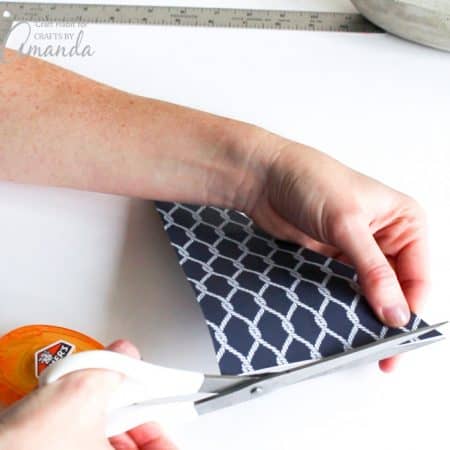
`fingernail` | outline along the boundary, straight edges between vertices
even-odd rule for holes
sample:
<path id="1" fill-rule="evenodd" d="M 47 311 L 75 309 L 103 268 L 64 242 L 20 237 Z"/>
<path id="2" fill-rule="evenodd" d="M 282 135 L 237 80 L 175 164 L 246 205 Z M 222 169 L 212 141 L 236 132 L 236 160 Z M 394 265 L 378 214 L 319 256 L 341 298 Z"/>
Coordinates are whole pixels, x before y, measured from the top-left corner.
<path id="1" fill-rule="evenodd" d="M 382 313 L 384 321 L 387 325 L 394 327 L 400 327 L 405 325 L 409 322 L 410 318 L 410 311 L 406 305 L 394 305 L 392 306 L 387 306 L 382 309 Z"/>

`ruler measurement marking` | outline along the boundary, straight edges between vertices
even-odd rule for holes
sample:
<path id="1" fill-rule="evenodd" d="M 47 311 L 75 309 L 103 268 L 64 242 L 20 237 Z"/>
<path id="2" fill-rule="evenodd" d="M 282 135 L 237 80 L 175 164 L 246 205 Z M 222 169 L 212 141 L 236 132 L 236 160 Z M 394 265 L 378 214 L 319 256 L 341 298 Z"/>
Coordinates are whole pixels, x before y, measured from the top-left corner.
<path id="1" fill-rule="evenodd" d="M 0 53 L 14 21 L 75 23 L 151 25 L 234 28 L 289 30 L 378 33 L 384 32 L 358 14 L 333 12 L 295 11 L 278 10 L 189 7 L 105 4 L 30 3 L 23 2 L 0 2 Z M 10 16 L 3 15 L 5 11 L 9 12 Z"/>

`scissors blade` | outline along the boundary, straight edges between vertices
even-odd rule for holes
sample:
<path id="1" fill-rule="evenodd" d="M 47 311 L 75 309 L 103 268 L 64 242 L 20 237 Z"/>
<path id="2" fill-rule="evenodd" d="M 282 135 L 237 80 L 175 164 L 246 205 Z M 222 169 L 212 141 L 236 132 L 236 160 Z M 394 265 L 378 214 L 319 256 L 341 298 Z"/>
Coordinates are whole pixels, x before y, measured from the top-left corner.
<path id="1" fill-rule="evenodd" d="M 275 373 L 253 377 L 246 376 L 240 383 L 232 385 L 217 395 L 195 403 L 198 414 L 202 414 L 249 400 L 261 395 L 271 392 L 276 389 L 329 373 L 340 368 L 364 362 L 382 359 L 433 343 L 443 338 L 443 336 L 432 337 L 422 341 L 410 342 L 412 340 L 430 332 L 448 322 L 443 322 L 438 324 L 424 327 L 377 341 L 355 349 L 304 365 L 298 368 L 290 369 L 283 372 Z"/>
<path id="2" fill-rule="evenodd" d="M 199 391 L 203 393 L 219 394 L 224 391 L 236 387 L 241 386 L 248 383 L 253 383 L 257 381 L 262 379 L 265 375 L 260 376 L 254 375 L 245 376 L 238 375 L 234 376 L 213 375 L 205 375 L 204 381 Z"/>

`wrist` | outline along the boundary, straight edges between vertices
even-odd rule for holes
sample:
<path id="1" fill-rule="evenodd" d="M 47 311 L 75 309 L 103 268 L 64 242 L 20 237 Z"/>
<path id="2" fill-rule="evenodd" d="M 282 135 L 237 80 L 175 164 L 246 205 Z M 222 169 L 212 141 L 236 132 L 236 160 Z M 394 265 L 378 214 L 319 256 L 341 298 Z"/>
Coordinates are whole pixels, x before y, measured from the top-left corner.
<path id="1" fill-rule="evenodd" d="M 213 205 L 235 209 L 246 210 L 246 205 L 262 188 L 271 156 L 270 145 L 263 145 L 270 133 L 253 125 L 178 105 L 123 93 L 117 93 L 118 106 L 114 108 L 114 118 L 107 122 L 127 124 L 125 127 L 115 127 L 111 138 L 113 155 L 123 153 L 122 149 L 126 148 L 126 154 L 120 158 L 127 164 L 113 164 L 117 169 L 115 176 L 106 176 L 107 191 L 158 200 Z M 100 170 L 96 179 L 102 178 L 101 173 L 109 174 L 107 170 Z M 97 116 L 104 116 L 100 111 Z"/>
<path id="2" fill-rule="evenodd" d="M 221 192 L 223 196 L 209 199 L 209 204 L 216 204 L 248 213 L 266 188 L 266 182 L 270 168 L 284 142 L 284 139 L 260 127 L 246 123 L 224 118 L 225 122 L 224 127 L 227 137 L 223 151 L 224 163 L 221 174 L 216 180 L 219 185 L 214 192 Z"/>

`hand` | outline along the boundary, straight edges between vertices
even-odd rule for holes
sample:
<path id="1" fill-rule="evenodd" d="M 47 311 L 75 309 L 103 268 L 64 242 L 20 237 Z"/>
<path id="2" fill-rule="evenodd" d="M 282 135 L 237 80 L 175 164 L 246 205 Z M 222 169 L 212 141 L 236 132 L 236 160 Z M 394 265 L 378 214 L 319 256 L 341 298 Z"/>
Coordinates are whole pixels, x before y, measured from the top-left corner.
<path id="1" fill-rule="evenodd" d="M 422 209 L 410 198 L 348 168 L 318 151 L 271 134 L 255 126 L 175 105 L 130 94 L 108 87 L 35 58 L 16 58 L 0 72 L 0 115 L 1 155 L 0 178 L 17 182 L 43 184 L 169 201 L 215 205 L 243 210 L 260 226 L 278 238 L 287 239 L 346 261 L 355 266 L 364 292 L 378 317 L 388 325 L 399 326 L 408 322 L 409 310 L 418 311 L 428 284 L 425 257 L 425 228 Z M 392 363 L 383 363 L 384 370 L 392 367 Z M 54 98 L 64 98 L 64 102 L 55 102 Z M 11 58 L 13 52 L 5 51 Z"/>
<path id="2" fill-rule="evenodd" d="M 176 450 L 174 445 L 165 438 L 157 425 L 152 423 L 140 426 L 127 433 L 108 440 L 104 437 L 105 429 L 105 409 L 111 393 L 121 380 L 121 374 L 102 370 L 78 371 L 66 376 L 51 385 L 38 389 L 0 415 L 0 449 L 15 450 L 27 450 L 31 448 L 44 448 L 48 450 L 105 450 L 109 449 L 124 450 Z M 108 349 L 139 358 L 139 353 L 133 345 L 126 341 L 116 341 Z"/>
<path id="3" fill-rule="evenodd" d="M 398 327 L 406 324 L 410 317 L 410 309 L 415 312 L 419 310 L 428 284 L 424 214 L 419 205 L 409 197 L 343 165 L 317 150 L 286 140 L 279 142 L 279 138 L 270 134 L 255 155 L 270 151 L 269 147 L 278 149 L 268 164 L 265 177 L 261 179 L 261 188 L 247 191 L 253 193 L 244 199 L 245 210 L 262 229 L 281 239 L 286 239 L 349 263 L 355 267 L 364 293 L 373 309 L 380 319 L 389 326 Z M 381 368 L 385 370 L 393 369 L 393 359 L 381 362 Z"/>

